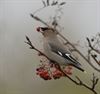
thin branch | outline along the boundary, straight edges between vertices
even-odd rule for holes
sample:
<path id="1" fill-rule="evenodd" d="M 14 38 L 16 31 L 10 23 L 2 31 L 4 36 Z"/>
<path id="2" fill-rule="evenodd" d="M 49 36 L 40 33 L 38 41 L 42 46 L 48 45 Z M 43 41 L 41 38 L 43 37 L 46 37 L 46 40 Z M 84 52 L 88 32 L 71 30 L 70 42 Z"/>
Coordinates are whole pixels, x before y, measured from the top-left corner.
<path id="1" fill-rule="evenodd" d="M 98 52 L 99 51 L 95 50 L 90 41 L 89 38 L 86 38 L 88 42 L 88 44 L 90 48 L 88 56 L 90 56 L 91 54 L 91 56 L 98 65 L 100 66 L 100 65 L 99 61 L 95 58 L 98 57 L 92 54 L 91 53 L 92 50 L 96 52 L 97 54 Z"/>
<path id="2" fill-rule="evenodd" d="M 24 42 L 30 46 L 30 49 L 34 49 L 35 50 L 45 57 L 49 60 L 53 62 L 54 63 L 56 63 L 58 67 L 57 67 L 64 75 L 66 77 L 70 80 L 77 85 L 82 86 L 88 89 L 94 93 L 94 94 L 98 94 L 95 90 L 95 88 L 99 80 L 98 77 L 97 79 L 93 73 L 93 79 L 91 80 L 92 82 L 92 86 L 91 87 L 87 85 L 84 83 L 83 82 L 77 75 L 76 77 L 78 81 L 78 82 L 69 76 L 63 71 L 58 63 L 52 60 L 48 57 L 42 52 L 39 50 L 34 46 L 33 45 L 29 38 L 28 37 L 27 35 L 26 38 L 27 41 Z"/>
<path id="3" fill-rule="evenodd" d="M 27 43 L 26 41 L 24 42 L 30 46 L 29 48 L 32 49 L 37 50 L 35 51 L 40 52 L 38 53 L 44 56 L 48 59 L 50 60 L 49 57 L 48 57 L 42 52 L 32 45 L 32 43 L 28 37 L 27 35 L 26 37 Z"/>
<path id="4" fill-rule="evenodd" d="M 91 56 L 100 67 L 100 64 L 98 60 L 96 59 L 95 55 L 91 55 Z"/>
<path id="5" fill-rule="evenodd" d="M 92 50 L 99 54 L 100 54 L 100 51 L 94 48 L 91 43 L 89 39 L 90 38 L 86 38 L 88 42 L 88 44 L 91 49 Z"/>
<path id="6" fill-rule="evenodd" d="M 88 56 L 88 61 L 90 61 L 90 56 L 91 50 L 88 49 L 88 54 L 87 58 Z"/>
<path id="7" fill-rule="evenodd" d="M 30 14 L 31 17 L 37 21 L 38 21 L 49 27 L 50 27 L 46 22 L 42 20 L 38 17 L 32 14 Z"/>
<path id="8" fill-rule="evenodd" d="M 94 90 L 96 85 L 97 85 L 97 84 L 99 80 L 100 79 L 96 78 L 96 77 L 93 73 L 93 78 L 91 79 L 94 79 L 90 81 L 92 81 L 92 86 L 91 87 L 87 85 L 84 83 L 83 84 L 83 80 L 82 82 L 80 78 L 76 76 L 77 80 L 79 81 L 78 85 L 83 86 L 90 90 L 91 91 L 95 94 L 96 94 L 98 93 Z"/>
<path id="9" fill-rule="evenodd" d="M 58 0 L 56 1 L 53 0 L 53 1 L 51 5 L 52 6 L 57 5 L 58 4 Z"/>
<path id="10" fill-rule="evenodd" d="M 46 6 L 46 5 L 45 1 L 42 0 L 42 2 L 44 6 L 45 8 Z"/>
<path id="11" fill-rule="evenodd" d="M 49 0 L 47 0 L 47 6 L 51 5 L 50 4 Z"/>

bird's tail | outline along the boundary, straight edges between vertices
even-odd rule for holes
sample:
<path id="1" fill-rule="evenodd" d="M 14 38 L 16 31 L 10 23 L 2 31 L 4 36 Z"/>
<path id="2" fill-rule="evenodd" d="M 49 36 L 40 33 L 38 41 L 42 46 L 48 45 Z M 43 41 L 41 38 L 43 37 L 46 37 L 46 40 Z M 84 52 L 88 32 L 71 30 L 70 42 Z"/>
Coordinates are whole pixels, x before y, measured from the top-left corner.
<path id="1" fill-rule="evenodd" d="M 86 71 L 82 68 L 79 66 L 72 64 L 72 66 L 73 66 L 79 70 L 86 73 Z"/>

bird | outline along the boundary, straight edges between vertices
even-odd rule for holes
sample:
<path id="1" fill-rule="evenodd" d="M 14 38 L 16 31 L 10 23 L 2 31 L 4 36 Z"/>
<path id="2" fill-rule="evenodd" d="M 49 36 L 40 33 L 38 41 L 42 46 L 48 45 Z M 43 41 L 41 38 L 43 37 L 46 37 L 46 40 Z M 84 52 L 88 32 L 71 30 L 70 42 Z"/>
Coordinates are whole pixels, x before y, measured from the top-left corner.
<path id="1" fill-rule="evenodd" d="M 42 33 L 43 37 L 43 46 L 45 55 L 51 59 L 49 60 L 52 60 L 56 62 L 60 65 L 63 66 L 61 65 L 66 66 L 70 65 L 73 66 L 77 69 L 83 72 L 87 72 L 82 68 L 82 65 L 69 53 L 65 46 L 59 39 L 57 35 L 57 33 L 53 28 L 45 27 L 38 27 L 37 30 L 38 32 Z"/>

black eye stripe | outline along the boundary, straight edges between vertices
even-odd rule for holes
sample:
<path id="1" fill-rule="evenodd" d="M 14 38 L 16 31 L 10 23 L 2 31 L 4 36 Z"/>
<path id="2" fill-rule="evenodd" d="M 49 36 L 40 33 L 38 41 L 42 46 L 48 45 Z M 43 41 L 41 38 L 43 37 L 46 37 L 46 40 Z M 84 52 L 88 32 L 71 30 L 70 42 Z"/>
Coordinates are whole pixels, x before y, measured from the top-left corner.
<path id="1" fill-rule="evenodd" d="M 45 27 L 43 28 L 42 26 L 41 29 L 42 31 L 49 30 L 49 28 Z"/>
<path id="2" fill-rule="evenodd" d="M 54 32 L 54 29 L 46 27 L 41 27 L 42 32 L 43 31 L 50 30 L 53 32 Z"/>

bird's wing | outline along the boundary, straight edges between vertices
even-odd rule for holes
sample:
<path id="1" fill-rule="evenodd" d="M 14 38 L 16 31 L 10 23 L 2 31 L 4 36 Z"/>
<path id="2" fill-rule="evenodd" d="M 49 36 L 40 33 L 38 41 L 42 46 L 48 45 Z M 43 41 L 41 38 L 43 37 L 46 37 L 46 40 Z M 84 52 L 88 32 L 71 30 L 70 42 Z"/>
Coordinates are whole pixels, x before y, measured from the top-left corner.
<path id="1" fill-rule="evenodd" d="M 62 48 L 58 46 L 57 46 L 54 44 L 49 43 L 49 45 L 51 49 L 51 51 L 64 58 L 70 61 L 72 64 L 81 66 L 81 64 L 77 61 L 66 51 Z M 62 46 L 62 45 L 61 44 L 61 46 Z"/>

